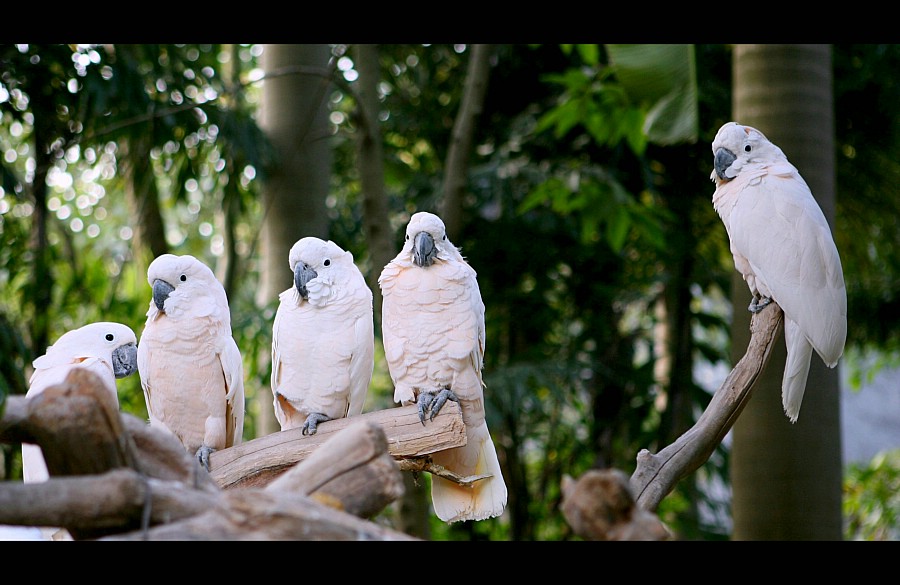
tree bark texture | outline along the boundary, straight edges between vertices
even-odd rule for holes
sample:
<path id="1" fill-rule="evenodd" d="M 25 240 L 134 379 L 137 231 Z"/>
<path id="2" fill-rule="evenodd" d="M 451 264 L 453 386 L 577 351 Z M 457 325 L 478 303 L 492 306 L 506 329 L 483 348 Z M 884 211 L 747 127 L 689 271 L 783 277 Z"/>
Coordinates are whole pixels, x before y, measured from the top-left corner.
<path id="1" fill-rule="evenodd" d="M 459 405 L 448 401 L 435 418 L 428 423 L 427 432 L 418 417 L 417 407 L 413 405 L 386 409 L 320 423 L 316 435 L 303 435 L 301 428 L 279 431 L 221 451 L 213 452 L 210 456 L 210 476 L 223 490 L 238 487 L 259 487 L 267 485 L 295 464 L 309 456 L 324 442 L 358 420 L 375 423 L 385 429 L 388 452 L 396 459 L 415 458 L 422 457 L 440 450 L 462 446 L 466 443 L 465 430 Z"/>
<path id="2" fill-rule="evenodd" d="M 757 385 L 756 399 L 750 402 L 734 429 L 731 463 L 734 526 L 732 538 L 736 540 L 840 540 L 842 536 L 842 475 L 838 368 L 828 369 L 814 352 L 799 420 L 792 425 L 782 410 L 781 383 L 787 352 L 781 338 Z M 809 185 L 829 222 L 833 224 L 835 204 L 835 161 L 831 50 L 829 45 L 736 45 L 733 57 L 733 119 L 757 128 L 784 151 Z M 747 345 L 749 288 L 735 271 L 732 289 L 733 310 L 732 337 L 733 354 Z"/>
<path id="3" fill-rule="evenodd" d="M 656 515 L 637 506 L 627 475 L 622 471 L 613 469 L 601 470 L 594 469 L 587 472 L 576 481 L 565 475 L 563 479 L 561 511 L 575 534 L 587 540 L 598 541 L 670 540 L 672 535 Z"/>

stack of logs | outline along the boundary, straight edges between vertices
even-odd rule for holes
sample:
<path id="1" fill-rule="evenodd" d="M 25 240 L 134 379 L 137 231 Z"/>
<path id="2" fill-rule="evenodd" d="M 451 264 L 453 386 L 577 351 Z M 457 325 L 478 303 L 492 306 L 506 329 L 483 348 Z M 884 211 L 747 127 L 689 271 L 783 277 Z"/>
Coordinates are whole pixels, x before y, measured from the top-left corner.
<path id="1" fill-rule="evenodd" d="M 427 470 L 428 453 L 465 444 L 465 430 L 458 405 L 450 402 L 424 431 L 414 406 L 393 408 L 321 424 L 316 435 L 305 436 L 297 429 L 274 433 L 212 454 L 208 474 L 171 434 L 149 426 L 145 421 L 121 411 L 92 372 L 76 369 L 61 383 L 32 398 L 9 396 L 0 423 L 0 443 L 30 442 L 41 445 L 51 477 L 47 482 L 26 484 L 18 481 L 0 481 L 0 524 L 66 527 L 74 539 L 135 540 L 414 540 L 409 536 L 368 520 L 403 494 L 402 463 L 407 460 Z"/>

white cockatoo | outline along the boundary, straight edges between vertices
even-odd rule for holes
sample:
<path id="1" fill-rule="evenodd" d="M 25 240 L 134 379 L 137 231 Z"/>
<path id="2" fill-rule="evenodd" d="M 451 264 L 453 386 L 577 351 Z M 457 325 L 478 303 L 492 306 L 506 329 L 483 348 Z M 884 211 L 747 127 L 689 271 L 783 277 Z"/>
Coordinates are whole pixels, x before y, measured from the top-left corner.
<path id="1" fill-rule="evenodd" d="M 432 474 L 432 502 L 437 517 L 446 522 L 486 519 L 500 515 L 506 506 L 507 492 L 495 447 L 485 420 L 482 373 L 485 345 L 485 310 L 475 272 L 448 238 L 443 221 L 433 213 L 417 212 L 409 219 L 403 247 L 399 254 L 385 266 L 379 278 L 383 299 L 382 325 L 385 355 L 394 387 L 394 400 L 403 404 L 417 404 L 423 425 L 427 416 L 433 418 L 448 399 L 460 403 L 467 434 L 467 445 L 434 453 L 433 462 L 460 476 L 490 474 L 468 487 Z"/>
<path id="2" fill-rule="evenodd" d="M 361 414 L 365 402 L 374 367 L 374 341 L 373 296 L 351 253 L 340 248 L 337 244 L 314 237 L 303 237 L 292 246 L 289 253 L 289 265 L 293 275 L 293 285 L 279 295 L 279 303 L 273 326 L 271 387 L 274 397 L 274 411 L 282 430 L 301 427 L 303 434 L 315 435 L 319 422 Z"/>
<path id="3" fill-rule="evenodd" d="M 245 410 L 243 368 L 240 351 L 232 336 L 231 321 L 226 291 L 209 267 L 191 255 L 162 254 L 148 266 L 147 279 L 152 289 L 152 297 L 138 348 L 138 369 L 151 425 L 168 431 L 175 435 L 190 453 L 195 454 L 208 471 L 210 452 L 241 444 Z"/>
<path id="4" fill-rule="evenodd" d="M 137 371 L 137 340 L 134 331 L 126 325 L 115 322 L 94 322 L 65 333 L 40 356 L 32 362 L 33 370 L 26 397 L 31 398 L 41 393 L 50 386 L 63 383 L 69 372 L 76 368 L 84 368 L 98 375 L 114 400 L 118 403 L 116 379 L 128 376 Z M 41 482 L 49 479 L 49 473 L 40 447 L 34 444 L 22 443 L 22 460 L 23 480 L 27 483 Z M 45 538 L 55 539 L 68 538 L 64 530 L 48 528 L 42 531 Z"/>
<path id="5" fill-rule="evenodd" d="M 755 314 L 773 300 L 783 309 L 787 358 L 782 384 L 783 409 L 791 421 L 796 423 L 804 394 L 813 348 L 828 367 L 835 367 L 843 353 L 847 330 L 847 300 L 841 262 L 828 222 L 805 181 L 780 149 L 755 128 L 730 122 L 720 128 L 712 144 L 714 167 L 710 178 L 717 185 L 711 201 L 726 227 L 736 269 L 741 273 L 753 296 L 749 309 Z"/>

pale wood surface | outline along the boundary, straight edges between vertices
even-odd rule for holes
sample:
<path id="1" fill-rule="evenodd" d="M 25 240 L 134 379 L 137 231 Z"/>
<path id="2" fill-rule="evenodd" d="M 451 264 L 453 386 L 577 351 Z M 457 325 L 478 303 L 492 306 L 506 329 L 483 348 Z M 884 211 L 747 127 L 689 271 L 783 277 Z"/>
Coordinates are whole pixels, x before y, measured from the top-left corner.
<path id="1" fill-rule="evenodd" d="M 370 420 L 357 417 L 347 425 L 335 433 L 307 458 L 291 467 L 267 485 L 264 490 L 294 492 L 309 496 L 322 503 L 364 518 L 373 515 L 403 495 L 404 487 L 400 469 L 387 450 L 386 436 L 381 426 Z"/>
<path id="2" fill-rule="evenodd" d="M 109 536 L 100 540 L 159 540 L 274 541 L 278 540 L 327 541 L 413 541 L 418 539 L 322 504 L 307 496 L 280 491 L 272 492 L 262 489 L 249 488 L 221 492 L 222 505 L 178 522 L 157 525 L 145 531 L 141 530 Z"/>
<path id="3" fill-rule="evenodd" d="M 388 452 L 395 459 L 422 457 L 440 450 L 466 445 L 465 429 L 459 405 L 448 400 L 437 416 L 423 425 L 419 419 L 416 407 L 412 405 L 365 413 L 352 417 L 319 423 L 316 435 L 303 435 L 300 428 L 285 430 L 254 439 L 233 447 L 212 453 L 210 457 L 210 474 L 217 484 L 224 489 L 239 487 L 263 487 L 280 475 L 288 468 L 307 457 L 326 440 L 356 421 L 372 422 L 380 426 L 385 432 Z"/>

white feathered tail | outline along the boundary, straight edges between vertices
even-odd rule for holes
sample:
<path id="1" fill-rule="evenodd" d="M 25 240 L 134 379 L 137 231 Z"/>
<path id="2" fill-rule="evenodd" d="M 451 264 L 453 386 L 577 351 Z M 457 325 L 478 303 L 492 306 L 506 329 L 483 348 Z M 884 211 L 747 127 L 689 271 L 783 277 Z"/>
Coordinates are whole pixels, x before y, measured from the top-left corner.
<path id="1" fill-rule="evenodd" d="M 787 355 L 782 384 L 782 392 L 783 406 L 785 413 L 793 424 L 797 420 L 805 390 L 810 366 L 813 348 L 798 324 L 785 316 L 784 325 L 784 332 L 787 351 Z"/>
<path id="2" fill-rule="evenodd" d="M 474 427 L 467 426 L 467 445 L 433 454 L 433 462 L 462 475 L 474 475 L 489 474 L 493 477 L 476 481 L 470 488 L 432 474 L 432 501 L 436 515 L 445 522 L 452 522 L 468 520 L 482 520 L 500 515 L 506 506 L 507 498 L 507 490 L 502 474 L 495 447 L 486 424 L 484 421 Z"/>

